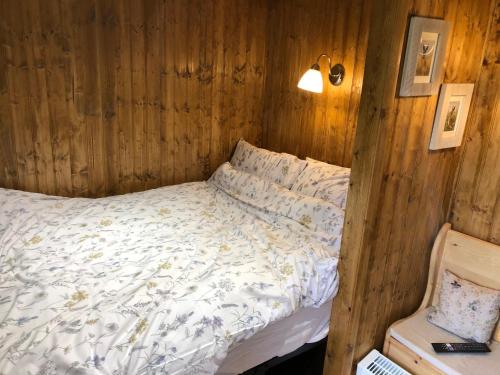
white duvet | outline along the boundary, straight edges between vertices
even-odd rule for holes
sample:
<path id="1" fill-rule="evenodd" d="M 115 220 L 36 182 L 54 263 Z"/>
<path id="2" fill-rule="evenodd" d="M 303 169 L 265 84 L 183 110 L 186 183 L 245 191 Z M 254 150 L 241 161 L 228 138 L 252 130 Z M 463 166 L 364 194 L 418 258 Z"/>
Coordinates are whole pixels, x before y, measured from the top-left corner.
<path id="1" fill-rule="evenodd" d="M 336 265 L 344 210 L 318 199 L 305 197 L 224 164 L 209 181 L 178 185 L 127 195 L 97 199 L 71 199 L 0 189 L 0 374 L 214 374 L 230 348 L 275 321 L 290 315 L 301 307 L 318 306 L 333 296 L 337 289 Z"/>

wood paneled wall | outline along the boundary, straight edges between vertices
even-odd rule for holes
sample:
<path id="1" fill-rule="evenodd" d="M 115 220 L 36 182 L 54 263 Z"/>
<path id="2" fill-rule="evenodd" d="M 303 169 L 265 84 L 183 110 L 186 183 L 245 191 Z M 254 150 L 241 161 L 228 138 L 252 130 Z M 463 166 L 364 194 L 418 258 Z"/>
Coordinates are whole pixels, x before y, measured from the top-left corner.
<path id="1" fill-rule="evenodd" d="M 142 190 L 163 185 L 206 178 L 220 164 L 227 159 L 240 136 L 260 145 L 262 133 L 262 101 L 264 84 L 267 7 L 265 0 L 128 0 L 5 0 L 0 2 L 0 158 L 0 186 L 67 196 L 98 196 Z"/>
<path id="2" fill-rule="evenodd" d="M 330 1 L 324 0 L 298 0 L 294 1 L 274 0 L 269 2 L 266 83 L 264 114 L 264 132 L 263 145 L 273 150 L 290 153 L 303 157 L 309 156 L 321 160 L 344 166 L 350 166 L 362 84 L 368 34 L 367 30 L 371 0 Z M 327 53 L 332 56 L 332 63 L 342 62 L 346 69 L 346 77 L 341 86 L 334 87 L 327 81 L 327 59 L 322 59 L 320 63 L 325 82 L 323 94 L 315 94 L 298 89 L 297 84 L 301 76 L 316 60 L 320 53 Z"/>
<path id="3" fill-rule="evenodd" d="M 454 195 L 451 216 L 451 222 L 454 229 L 500 245 L 500 1 L 496 0 L 494 14 L 491 20 L 487 43 L 480 76 L 476 86 L 466 131 Z"/>
<path id="4" fill-rule="evenodd" d="M 353 157 L 351 180 L 339 267 L 341 284 L 338 296 L 334 299 L 325 370 L 325 374 L 347 374 L 352 372 L 357 361 L 374 347 L 381 348 L 386 330 L 391 323 L 411 313 L 418 307 L 424 292 L 432 243 L 441 225 L 447 220 L 453 185 L 460 149 L 432 151 L 428 149 L 438 96 L 407 98 L 397 98 L 398 80 L 409 17 L 413 15 L 443 18 L 451 23 L 450 39 L 447 50 L 445 82 L 475 83 L 479 75 L 491 10 L 490 1 L 464 0 L 433 1 L 429 0 L 377 0 L 372 8 L 364 80 Z"/>
<path id="5" fill-rule="evenodd" d="M 0 5 L 0 186 L 67 196 L 99 196 L 142 190 L 159 186 L 206 178 L 222 162 L 228 159 L 237 140 L 242 137 L 257 145 L 350 166 L 363 75 L 370 0 L 337 1 L 317 0 L 272 1 L 230 0 L 149 0 L 145 1 L 97 0 L 31 0 L 23 1 L 5 0 Z M 334 62 L 343 62 L 347 71 L 344 83 L 337 88 L 325 83 L 325 93 L 318 95 L 299 90 L 296 86 L 299 78 L 322 51 L 331 54 Z M 321 68 L 327 82 L 326 59 Z"/>

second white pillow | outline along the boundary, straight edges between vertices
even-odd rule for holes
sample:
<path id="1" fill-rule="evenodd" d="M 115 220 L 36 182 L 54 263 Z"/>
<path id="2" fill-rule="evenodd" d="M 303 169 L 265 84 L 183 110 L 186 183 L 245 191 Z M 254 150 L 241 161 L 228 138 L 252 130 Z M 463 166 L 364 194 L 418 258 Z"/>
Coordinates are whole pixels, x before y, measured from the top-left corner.
<path id="1" fill-rule="evenodd" d="M 346 206 L 346 201 L 350 175 L 350 168 L 346 168 L 322 162 L 309 158 L 307 158 L 308 165 L 300 174 L 290 190 L 306 195 L 322 199 L 335 204 L 344 210 Z"/>

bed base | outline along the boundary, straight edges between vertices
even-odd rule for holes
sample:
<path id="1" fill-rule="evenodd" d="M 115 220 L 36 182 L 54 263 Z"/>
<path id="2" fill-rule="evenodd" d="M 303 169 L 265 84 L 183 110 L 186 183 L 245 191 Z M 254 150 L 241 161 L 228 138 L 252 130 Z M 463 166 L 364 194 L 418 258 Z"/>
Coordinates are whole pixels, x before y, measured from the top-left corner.
<path id="1" fill-rule="evenodd" d="M 276 374 L 279 372 L 272 372 L 277 367 L 300 356 L 314 357 L 314 363 L 301 361 L 299 366 L 295 368 L 297 374 L 305 374 L 304 369 L 307 368 L 307 374 L 321 374 L 323 367 L 323 361 L 326 349 L 327 337 L 315 343 L 307 343 L 292 352 L 280 357 L 275 357 L 257 366 L 242 373 L 241 375 L 265 375 L 269 373 Z M 287 375 L 293 375 L 293 374 L 287 371 Z"/>

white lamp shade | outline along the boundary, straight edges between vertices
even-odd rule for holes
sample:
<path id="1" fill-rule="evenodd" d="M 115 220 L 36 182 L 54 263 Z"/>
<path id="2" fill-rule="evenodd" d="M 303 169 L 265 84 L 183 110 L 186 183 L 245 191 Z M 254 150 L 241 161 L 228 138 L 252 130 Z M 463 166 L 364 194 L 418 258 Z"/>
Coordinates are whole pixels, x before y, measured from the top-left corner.
<path id="1" fill-rule="evenodd" d="M 323 89 L 323 81 L 321 73 L 319 70 L 314 69 L 310 68 L 312 69 L 307 70 L 304 74 L 299 81 L 298 86 L 299 88 L 316 93 L 322 93 Z"/>

